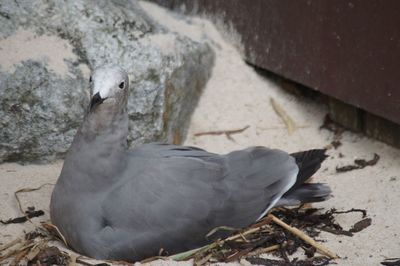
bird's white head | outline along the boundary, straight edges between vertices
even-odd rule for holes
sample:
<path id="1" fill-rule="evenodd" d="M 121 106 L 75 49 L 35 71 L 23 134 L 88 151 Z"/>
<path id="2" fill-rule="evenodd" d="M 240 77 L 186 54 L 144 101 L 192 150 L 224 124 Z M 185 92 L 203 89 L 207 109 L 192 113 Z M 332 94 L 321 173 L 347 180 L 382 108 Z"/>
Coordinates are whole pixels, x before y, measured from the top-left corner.
<path id="1" fill-rule="evenodd" d="M 129 81 L 127 73 L 123 69 L 116 65 L 106 65 L 98 68 L 93 71 L 90 77 L 89 81 L 90 85 L 91 99 L 89 110 L 90 111 L 94 110 L 98 106 L 104 103 L 108 103 L 114 105 L 118 104 L 120 108 L 126 106 L 127 94 L 128 96 Z"/>

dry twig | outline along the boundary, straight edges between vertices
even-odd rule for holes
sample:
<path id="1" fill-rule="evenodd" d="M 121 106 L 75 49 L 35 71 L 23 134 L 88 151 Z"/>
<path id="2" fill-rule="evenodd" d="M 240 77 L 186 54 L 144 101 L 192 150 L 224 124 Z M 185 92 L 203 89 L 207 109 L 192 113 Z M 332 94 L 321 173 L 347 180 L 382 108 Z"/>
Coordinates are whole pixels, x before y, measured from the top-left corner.
<path id="1" fill-rule="evenodd" d="M 58 237 L 62 240 L 66 247 L 67 246 L 68 248 L 68 244 L 65 238 L 60 231 L 57 226 L 54 225 L 50 223 L 42 223 L 43 228 L 50 232 L 53 231 L 54 235 Z"/>
<path id="2" fill-rule="evenodd" d="M 246 126 L 240 129 L 228 130 L 222 130 L 212 131 L 196 133 L 193 135 L 196 137 L 207 135 L 220 135 L 225 134 L 228 139 L 233 141 L 233 139 L 231 136 L 231 135 L 241 133 L 250 127 L 249 125 Z"/>
<path id="3" fill-rule="evenodd" d="M 70 254 L 72 255 L 69 255 L 70 261 L 68 262 L 68 266 L 76 266 L 77 258 L 80 257 L 74 254 Z"/>
<path id="4" fill-rule="evenodd" d="M 26 250 L 23 250 L 16 255 L 14 259 L 10 264 L 10 266 L 15 266 L 20 265 L 19 263 L 25 256 L 29 251 L 29 249 L 24 249 Z"/>
<path id="5" fill-rule="evenodd" d="M 39 253 L 43 248 L 45 244 L 46 243 L 41 243 L 37 245 L 32 248 L 26 256 L 27 261 L 30 261 L 34 259 Z"/>
<path id="6" fill-rule="evenodd" d="M 249 253 L 248 256 L 254 256 L 259 255 L 265 253 L 271 252 L 276 250 L 280 248 L 280 246 L 278 243 L 277 245 L 273 245 L 265 248 L 261 248 Z"/>
<path id="7" fill-rule="evenodd" d="M 271 214 L 267 215 L 270 217 L 273 222 L 279 225 L 300 238 L 317 249 L 319 252 L 333 259 L 339 258 L 338 257 L 338 256 L 323 246 L 318 243 L 313 239 L 298 229 L 290 226 Z"/>

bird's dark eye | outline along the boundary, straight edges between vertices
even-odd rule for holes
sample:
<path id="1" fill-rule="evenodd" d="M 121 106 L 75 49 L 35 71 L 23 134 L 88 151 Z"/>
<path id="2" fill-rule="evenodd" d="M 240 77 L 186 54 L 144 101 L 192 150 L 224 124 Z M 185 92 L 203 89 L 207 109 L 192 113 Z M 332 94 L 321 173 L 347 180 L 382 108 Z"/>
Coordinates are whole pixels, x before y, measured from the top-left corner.
<path id="1" fill-rule="evenodd" d="M 119 88 L 122 89 L 124 88 L 125 84 L 126 83 L 122 82 L 119 84 Z"/>
<path id="2" fill-rule="evenodd" d="M 92 76 L 90 76 L 89 79 L 89 83 L 92 83 Z"/>

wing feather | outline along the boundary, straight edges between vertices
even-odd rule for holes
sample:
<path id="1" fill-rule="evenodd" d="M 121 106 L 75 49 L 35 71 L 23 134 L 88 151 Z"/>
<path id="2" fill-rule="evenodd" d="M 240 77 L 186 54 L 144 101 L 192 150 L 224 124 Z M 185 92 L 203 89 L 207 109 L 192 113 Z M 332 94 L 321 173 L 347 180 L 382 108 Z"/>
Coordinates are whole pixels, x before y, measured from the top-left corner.
<path id="1" fill-rule="evenodd" d="M 298 171 L 294 158 L 281 151 L 260 147 L 256 147 L 223 155 L 214 154 L 196 148 L 157 144 L 149 144 L 131 152 L 129 166 L 119 184 L 115 184 L 114 188 L 105 200 L 104 207 L 104 214 L 115 228 L 135 228 L 141 232 L 141 236 L 146 239 L 151 239 L 156 243 L 161 243 L 155 249 L 163 247 L 172 252 L 178 252 L 185 248 L 192 248 L 206 242 L 205 235 L 214 228 L 223 225 L 238 228 L 249 225 L 254 222 L 269 208 L 294 184 L 293 177 Z M 144 245 L 141 247 L 135 246 L 135 250 L 144 250 L 149 247 Z M 167 239 L 179 240 L 179 242 L 172 242 Z M 119 216 L 119 220 L 112 219 Z"/>

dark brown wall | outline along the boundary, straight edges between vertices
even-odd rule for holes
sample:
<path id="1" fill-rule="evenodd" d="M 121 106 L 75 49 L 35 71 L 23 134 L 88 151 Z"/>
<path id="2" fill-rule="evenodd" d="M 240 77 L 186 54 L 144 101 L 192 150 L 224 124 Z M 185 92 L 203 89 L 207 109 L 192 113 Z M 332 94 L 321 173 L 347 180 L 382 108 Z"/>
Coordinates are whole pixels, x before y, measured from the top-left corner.
<path id="1" fill-rule="evenodd" d="M 330 0 L 208 0 L 157 0 L 153 1 L 172 8 L 180 7 L 185 2 L 187 12 L 201 13 L 205 12 L 232 24 L 241 35 L 245 49 L 247 60 L 253 64 L 271 71 L 375 114 L 400 124 L 400 1 L 394 0 L 377 1 L 365 0 Z"/>

